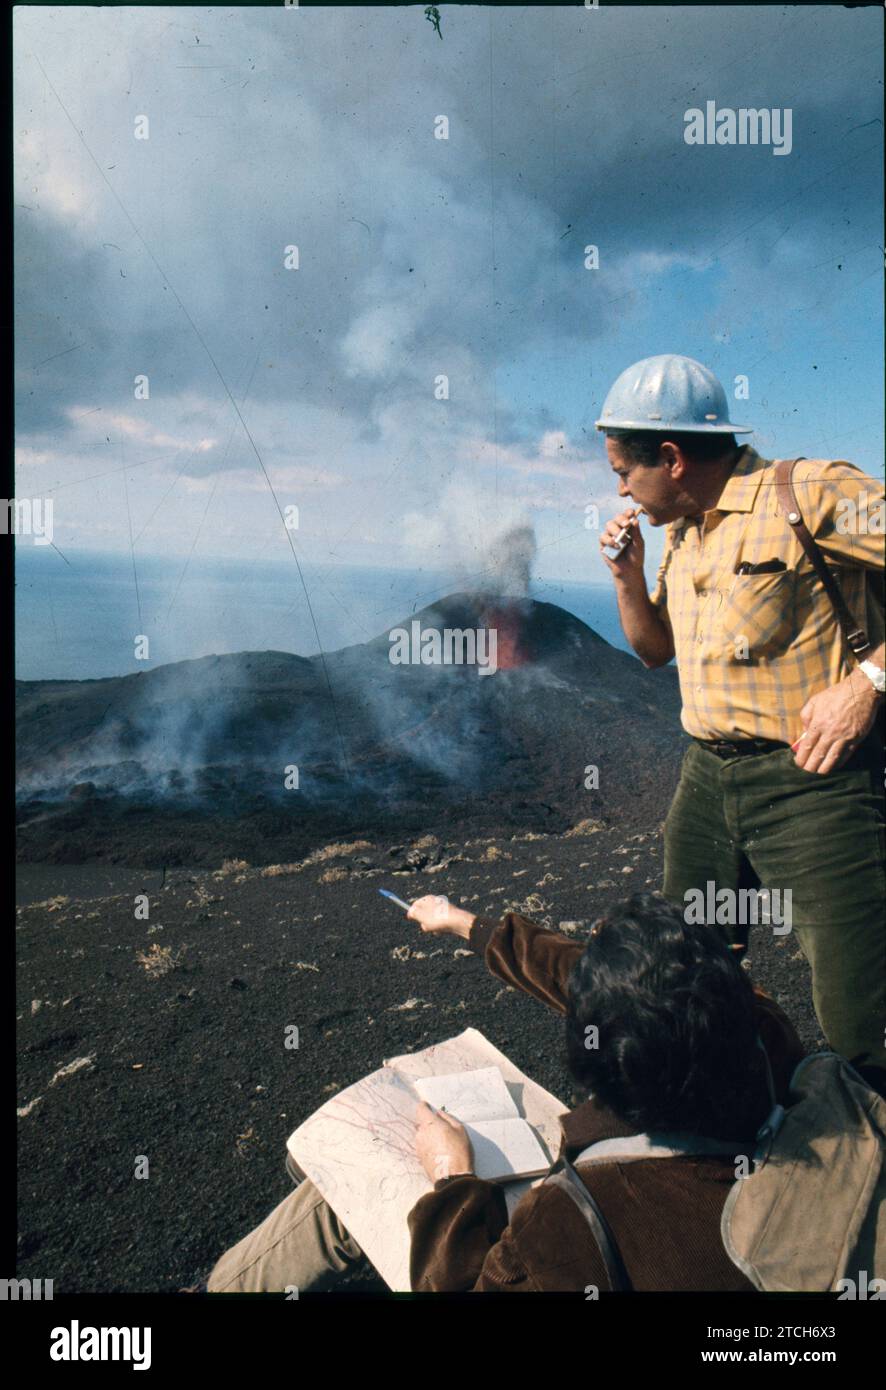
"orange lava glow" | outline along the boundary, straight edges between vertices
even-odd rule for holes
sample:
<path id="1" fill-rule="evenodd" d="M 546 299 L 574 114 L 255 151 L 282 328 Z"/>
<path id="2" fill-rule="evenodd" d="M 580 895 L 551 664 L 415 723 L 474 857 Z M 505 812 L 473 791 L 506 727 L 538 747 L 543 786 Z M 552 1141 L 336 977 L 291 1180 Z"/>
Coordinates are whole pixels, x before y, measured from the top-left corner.
<path id="1" fill-rule="evenodd" d="M 499 670 L 516 668 L 528 664 L 531 659 L 522 634 L 523 625 L 521 612 L 517 605 L 500 605 L 487 610 L 482 619 L 482 626 L 497 631 L 497 666 Z"/>

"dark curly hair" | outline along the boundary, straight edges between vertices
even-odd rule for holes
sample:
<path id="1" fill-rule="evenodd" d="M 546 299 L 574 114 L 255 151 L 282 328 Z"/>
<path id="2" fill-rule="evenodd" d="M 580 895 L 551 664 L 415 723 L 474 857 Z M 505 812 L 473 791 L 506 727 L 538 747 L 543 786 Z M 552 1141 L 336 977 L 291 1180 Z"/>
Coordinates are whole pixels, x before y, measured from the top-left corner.
<path id="1" fill-rule="evenodd" d="M 596 924 L 569 981 L 566 1038 L 568 1065 L 576 1081 L 608 1109 L 640 1131 L 693 1132 L 719 1138 L 753 1137 L 769 1110 L 765 1059 L 757 1043 L 758 1029 L 751 981 L 719 934 L 708 926 L 687 924 L 681 910 L 657 894 L 644 892 L 631 896 Z"/>
<path id="2" fill-rule="evenodd" d="M 649 467 L 658 466 L 660 446 L 665 440 L 675 443 L 688 458 L 705 463 L 722 458 L 727 454 L 735 451 L 738 446 L 735 434 L 645 430 L 606 429 L 606 436 L 614 441 L 630 463 Z"/>

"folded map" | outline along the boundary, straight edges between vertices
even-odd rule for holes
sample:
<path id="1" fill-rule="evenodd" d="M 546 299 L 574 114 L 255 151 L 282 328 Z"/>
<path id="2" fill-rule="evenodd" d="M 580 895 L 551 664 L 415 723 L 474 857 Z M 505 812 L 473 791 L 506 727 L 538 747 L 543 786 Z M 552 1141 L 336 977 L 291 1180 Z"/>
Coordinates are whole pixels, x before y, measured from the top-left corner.
<path id="1" fill-rule="evenodd" d="M 433 1188 L 415 1153 L 416 1109 L 420 1099 L 464 1122 L 472 1142 L 477 1176 L 506 1183 L 504 1190 L 509 1215 L 527 1190 L 546 1172 L 560 1149 L 559 1117 L 568 1108 L 524 1074 L 476 1030 L 470 1028 L 456 1038 L 386 1061 L 382 1067 L 327 1101 L 290 1136 L 287 1147 L 296 1166 L 311 1179 L 391 1289 L 408 1292 L 410 1237 L 406 1218 L 418 1199 Z"/>

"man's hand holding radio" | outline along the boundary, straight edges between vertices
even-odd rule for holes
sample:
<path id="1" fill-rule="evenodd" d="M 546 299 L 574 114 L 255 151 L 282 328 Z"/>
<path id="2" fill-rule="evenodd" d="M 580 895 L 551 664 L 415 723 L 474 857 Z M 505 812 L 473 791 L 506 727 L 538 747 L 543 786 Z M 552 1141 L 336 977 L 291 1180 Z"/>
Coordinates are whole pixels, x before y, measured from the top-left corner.
<path id="1" fill-rule="evenodd" d="M 674 655 L 673 639 L 670 628 L 650 601 L 644 571 L 645 545 L 638 519 L 641 510 L 635 507 L 620 513 L 607 523 L 600 537 L 601 554 L 613 576 L 622 628 L 632 648 L 647 667 L 653 668 L 666 664 Z M 617 546 L 619 533 L 630 525 L 631 540 L 613 561 L 602 548 Z"/>
<path id="2" fill-rule="evenodd" d="M 618 514 L 607 523 L 600 537 L 600 545 L 603 558 L 616 580 L 636 583 L 642 581 L 645 589 L 644 570 L 645 545 L 639 523 L 634 520 L 638 515 L 639 509 L 635 507 Z M 630 527 L 630 541 L 613 561 L 606 553 L 604 548 L 617 547 L 619 534 L 625 527 Z"/>

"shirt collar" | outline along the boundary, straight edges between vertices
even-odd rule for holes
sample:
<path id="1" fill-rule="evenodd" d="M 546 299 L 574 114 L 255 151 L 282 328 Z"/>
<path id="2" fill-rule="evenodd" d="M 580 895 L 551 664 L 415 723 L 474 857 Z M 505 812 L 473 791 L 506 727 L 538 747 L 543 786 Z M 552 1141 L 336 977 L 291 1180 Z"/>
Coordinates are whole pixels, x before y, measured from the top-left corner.
<path id="1" fill-rule="evenodd" d="M 690 523 L 700 526 L 707 515 L 734 512 L 748 512 L 753 510 L 765 468 L 769 466 L 768 461 L 763 459 L 749 446 L 741 446 L 737 462 L 724 487 L 716 506 L 706 513 L 700 514 L 696 517 L 683 517 L 672 524 L 672 536 L 675 541 L 681 536 Z"/>
<path id="2" fill-rule="evenodd" d="M 715 507 L 710 510 L 718 512 L 747 512 L 753 510 L 762 480 L 764 469 L 768 466 L 768 462 L 760 457 L 753 448 L 748 445 L 741 448 L 735 468 L 729 477 Z"/>

